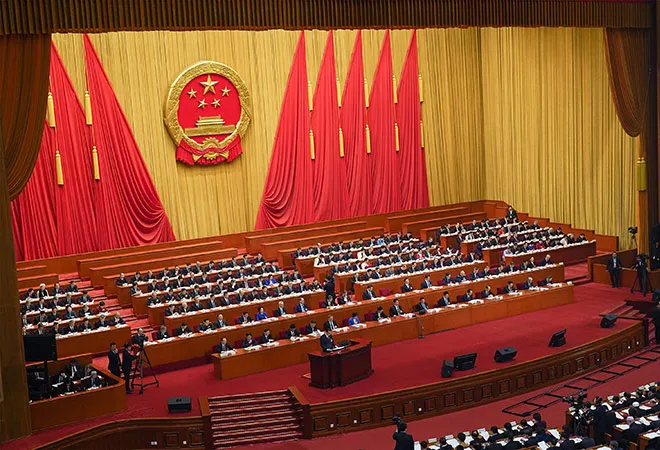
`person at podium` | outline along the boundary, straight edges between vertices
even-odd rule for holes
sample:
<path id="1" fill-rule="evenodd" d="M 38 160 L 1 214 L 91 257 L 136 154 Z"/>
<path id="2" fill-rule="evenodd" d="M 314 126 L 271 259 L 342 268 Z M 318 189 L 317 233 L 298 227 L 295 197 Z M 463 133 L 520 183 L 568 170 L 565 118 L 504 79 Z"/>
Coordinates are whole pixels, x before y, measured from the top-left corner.
<path id="1" fill-rule="evenodd" d="M 330 352 L 335 346 L 334 340 L 332 335 L 330 326 L 326 322 L 325 330 L 323 335 L 321 335 L 320 342 L 321 347 L 324 352 Z"/>

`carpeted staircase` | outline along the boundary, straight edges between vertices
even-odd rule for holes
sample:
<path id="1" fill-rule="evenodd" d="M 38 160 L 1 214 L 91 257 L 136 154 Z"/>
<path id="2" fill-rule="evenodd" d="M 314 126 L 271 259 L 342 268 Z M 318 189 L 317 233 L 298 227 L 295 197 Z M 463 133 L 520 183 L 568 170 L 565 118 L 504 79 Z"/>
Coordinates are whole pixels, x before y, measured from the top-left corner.
<path id="1" fill-rule="evenodd" d="M 648 341 L 650 344 L 654 343 L 658 344 L 655 340 L 655 327 L 653 321 L 651 319 L 654 304 L 650 298 L 648 300 L 626 299 L 624 303 L 609 309 L 601 313 L 600 316 L 604 316 L 610 314 L 615 314 L 619 320 L 631 320 L 644 321 L 648 332 Z"/>
<path id="2" fill-rule="evenodd" d="M 209 403 L 213 435 L 213 449 L 247 446 L 253 444 L 287 441 L 302 438 L 301 411 L 293 396 L 286 390 L 255 393 L 239 394 L 229 396 L 209 397 Z"/>

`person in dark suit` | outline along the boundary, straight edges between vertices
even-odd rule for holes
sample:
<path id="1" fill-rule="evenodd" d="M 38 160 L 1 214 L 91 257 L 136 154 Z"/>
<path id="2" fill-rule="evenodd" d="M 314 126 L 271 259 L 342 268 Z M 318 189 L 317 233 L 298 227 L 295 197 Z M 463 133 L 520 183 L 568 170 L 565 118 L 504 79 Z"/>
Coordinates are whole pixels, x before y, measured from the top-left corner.
<path id="1" fill-rule="evenodd" d="M 180 336 L 185 334 L 189 334 L 193 332 L 191 328 L 188 326 L 186 322 L 182 322 L 180 326 L 176 329 L 175 334 L 176 336 Z"/>
<path id="2" fill-rule="evenodd" d="M 217 329 L 222 328 L 227 326 L 227 324 L 222 314 L 218 314 L 217 316 L 217 320 L 213 323 L 214 328 Z"/>
<path id="3" fill-rule="evenodd" d="M 122 371 L 124 376 L 125 384 L 125 388 L 127 393 L 132 393 L 132 390 L 130 388 L 130 378 L 131 372 L 133 365 L 133 361 L 137 358 L 130 352 L 130 345 L 128 342 L 124 344 L 124 349 L 122 353 Z"/>
<path id="4" fill-rule="evenodd" d="M 306 305 L 305 304 L 304 298 L 300 298 L 298 303 L 295 307 L 294 311 L 297 313 L 303 313 L 308 311 L 308 309 Z"/>
<path id="5" fill-rule="evenodd" d="M 111 342 L 110 347 L 108 354 L 108 369 L 110 372 L 118 377 L 121 377 L 121 361 L 118 349 L 115 342 Z"/>
<path id="6" fill-rule="evenodd" d="M 248 315 L 250 314 L 246 311 L 245 310 L 239 318 L 238 321 L 239 324 L 246 324 L 251 322 L 254 320 Z"/>
<path id="7" fill-rule="evenodd" d="M 214 327 L 209 318 L 207 316 L 198 326 L 198 330 L 201 332 L 212 330 L 214 329 Z"/>
<path id="8" fill-rule="evenodd" d="M 315 320 L 311 320 L 309 325 L 306 326 L 304 331 L 306 335 L 307 334 L 315 333 L 315 332 L 319 331 Z"/>
<path id="9" fill-rule="evenodd" d="M 367 289 L 364 292 L 362 296 L 363 300 L 370 300 L 376 298 L 376 295 L 373 290 L 373 286 L 372 285 L 368 285 Z"/>
<path id="10" fill-rule="evenodd" d="M 516 210 L 511 206 L 509 206 L 506 213 L 505 217 L 509 223 L 518 221 L 518 216 Z"/>
<path id="11" fill-rule="evenodd" d="M 404 284 L 402 285 L 401 290 L 402 293 L 406 293 L 410 292 L 414 290 L 414 288 L 410 283 L 409 278 L 405 278 L 404 280 Z"/>
<path id="12" fill-rule="evenodd" d="M 404 421 L 397 422 L 397 429 L 394 433 L 392 438 L 396 443 L 394 450 L 414 450 L 414 440 L 412 436 L 406 432 L 407 430 L 407 425 Z"/>
<path id="13" fill-rule="evenodd" d="M 490 286 L 488 284 L 482 292 L 481 295 L 482 298 L 488 298 L 492 296 L 494 296 L 494 294 L 492 291 Z"/>
<path id="14" fill-rule="evenodd" d="M 427 289 L 432 287 L 433 286 L 430 275 L 427 274 L 421 284 L 421 289 Z"/>
<path id="15" fill-rule="evenodd" d="M 104 380 L 99 376 L 97 371 L 93 370 L 90 374 L 89 378 L 86 380 L 85 384 L 85 388 L 88 389 L 92 388 L 101 387 L 104 385 Z"/>
<path id="16" fill-rule="evenodd" d="M 621 261 L 618 257 L 616 253 L 612 253 L 612 254 L 607 263 L 607 270 L 610 276 L 611 283 L 613 288 L 620 287 L 621 285 L 621 274 L 622 266 Z"/>
<path id="17" fill-rule="evenodd" d="M 451 304 L 450 296 L 448 291 L 444 291 L 442 296 L 439 300 L 438 303 L 438 307 L 443 307 L 447 306 Z"/>
<path id="18" fill-rule="evenodd" d="M 383 319 L 387 319 L 387 316 L 382 306 L 378 306 L 377 311 L 374 313 L 373 320 L 377 321 Z"/>
<path id="19" fill-rule="evenodd" d="M 390 317 L 399 316 L 404 314 L 404 312 L 400 305 L 400 304 L 398 299 L 394 299 L 393 304 L 390 308 L 389 313 Z"/>
<path id="20" fill-rule="evenodd" d="M 168 331 L 165 325 L 161 325 L 159 329 L 156 334 L 156 340 L 160 340 L 169 338 L 170 336 Z"/>
<path id="21" fill-rule="evenodd" d="M 332 315 L 330 315 L 329 314 L 328 319 L 324 324 L 324 330 L 327 329 L 331 331 L 336 330 L 334 329 L 338 328 L 337 324 Z"/>
<path id="22" fill-rule="evenodd" d="M 144 334 L 143 327 L 139 327 L 135 335 L 133 335 L 132 340 L 133 344 L 136 344 L 143 348 L 144 344 L 144 343 L 148 341 L 148 336 Z"/>
<path id="23" fill-rule="evenodd" d="M 262 344 L 270 342 L 273 342 L 275 339 L 271 332 L 270 333 L 270 329 L 266 328 L 260 337 L 260 341 Z"/>
<path id="24" fill-rule="evenodd" d="M 507 285 L 505 286 L 504 291 L 505 294 L 509 294 L 517 291 L 513 281 L 508 281 Z"/>
<path id="25" fill-rule="evenodd" d="M 425 300 L 422 296 L 419 301 L 415 306 L 415 310 L 417 314 L 422 315 L 428 313 L 428 306 Z"/>
<path id="26" fill-rule="evenodd" d="M 322 351 L 328 352 L 332 351 L 335 346 L 334 340 L 329 326 L 326 326 L 325 329 L 324 334 L 321 335 L 320 342 L 321 347 Z"/>
<path id="27" fill-rule="evenodd" d="M 227 337 L 222 337 L 222 338 L 219 344 L 217 345 L 216 350 L 219 354 L 220 353 L 228 351 L 235 349 L 228 343 Z"/>
<path id="28" fill-rule="evenodd" d="M 466 293 L 461 297 L 461 302 L 468 302 L 474 300 L 474 295 L 472 289 L 468 289 Z"/>
<path id="29" fill-rule="evenodd" d="M 529 289 L 536 286 L 535 285 L 535 284 L 532 277 L 528 277 L 524 284 L 523 285 L 523 289 Z"/>
<path id="30" fill-rule="evenodd" d="M 279 301 L 278 304 L 278 306 L 274 313 L 275 316 L 278 317 L 287 314 L 287 313 L 284 307 L 284 303 L 283 301 Z"/>
<path id="31" fill-rule="evenodd" d="M 605 443 L 606 425 L 605 420 L 605 416 L 607 409 L 602 403 L 602 397 L 595 397 L 594 404 L 595 408 L 592 412 L 592 420 L 594 432 L 594 439 L 599 446 Z"/>
<path id="32" fill-rule="evenodd" d="M 286 330 L 285 335 L 286 338 L 289 339 L 300 336 L 300 334 L 296 327 L 296 325 L 292 323 L 290 325 L 288 330 Z"/>
<path id="33" fill-rule="evenodd" d="M 258 343 L 254 340 L 252 335 L 251 333 L 247 333 L 245 338 L 243 339 L 242 344 L 242 348 L 249 348 L 258 345 Z"/>

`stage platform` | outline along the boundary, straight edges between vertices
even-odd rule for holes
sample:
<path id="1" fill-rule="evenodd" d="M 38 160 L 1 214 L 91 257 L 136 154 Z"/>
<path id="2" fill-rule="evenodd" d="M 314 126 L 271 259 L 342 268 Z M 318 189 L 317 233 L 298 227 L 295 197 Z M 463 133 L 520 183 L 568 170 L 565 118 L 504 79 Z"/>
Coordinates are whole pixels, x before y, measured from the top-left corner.
<path id="1" fill-rule="evenodd" d="M 143 395 L 128 396 L 128 409 L 120 413 L 43 432 L 7 445 L 8 449 L 30 448 L 87 428 L 115 420 L 142 417 L 167 417 L 167 398 L 175 396 L 220 396 L 230 394 L 284 389 L 296 385 L 311 404 L 377 393 L 441 381 L 440 371 L 443 360 L 465 353 L 478 352 L 476 368 L 465 372 L 454 372 L 453 378 L 466 377 L 561 352 L 612 334 L 634 323 L 630 321 L 619 321 L 613 329 L 600 329 L 600 311 L 621 303 L 632 295 L 625 289 L 612 289 L 596 282 L 575 287 L 575 303 L 427 336 L 423 339 L 415 339 L 373 348 L 374 374 L 369 378 L 345 387 L 325 390 L 309 387 L 303 375 L 309 372 L 308 364 L 303 364 L 225 381 L 215 379 L 211 364 L 166 373 L 159 376 L 161 388 L 149 387 Z M 495 349 L 511 345 L 518 349 L 518 355 L 514 361 L 507 363 L 495 363 L 493 357 Z M 567 327 L 567 346 L 560 348 L 548 348 L 551 333 Z M 193 400 L 193 409 L 188 415 L 199 415 L 198 403 Z M 96 358 L 95 364 L 107 365 L 106 358 Z"/>

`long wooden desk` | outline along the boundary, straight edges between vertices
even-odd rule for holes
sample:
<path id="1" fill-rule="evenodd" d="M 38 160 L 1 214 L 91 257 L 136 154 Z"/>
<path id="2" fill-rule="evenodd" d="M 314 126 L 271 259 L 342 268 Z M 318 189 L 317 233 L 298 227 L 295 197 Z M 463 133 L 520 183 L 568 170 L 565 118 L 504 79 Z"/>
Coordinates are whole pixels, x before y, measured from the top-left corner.
<path id="1" fill-rule="evenodd" d="M 103 369 L 95 367 L 100 376 L 110 383 L 108 386 L 43 400 L 31 402 L 29 406 L 31 418 L 32 430 L 37 431 L 53 427 L 81 421 L 121 411 L 127 408 L 126 394 L 123 380 Z"/>
<path id="2" fill-rule="evenodd" d="M 436 211 L 410 212 L 389 217 L 386 221 L 386 228 L 391 232 L 403 231 L 405 233 L 406 224 L 425 220 L 429 220 L 443 218 L 449 216 L 454 216 L 471 213 L 470 207 L 455 207 Z"/>
<path id="3" fill-rule="evenodd" d="M 263 251 L 263 244 L 295 239 L 312 238 L 316 236 L 325 236 L 329 234 L 362 229 L 369 228 L 367 222 L 363 220 L 359 220 L 353 222 L 320 226 L 315 226 L 304 229 L 298 230 L 281 231 L 276 233 L 271 232 L 264 234 L 253 236 L 245 236 L 246 250 L 250 252 L 256 252 Z"/>
<path id="4" fill-rule="evenodd" d="M 129 254 L 110 255 L 94 258 L 85 259 L 78 261 L 79 273 L 81 277 L 87 277 L 91 275 L 90 268 L 103 266 L 145 261 L 150 261 L 167 257 L 183 256 L 203 252 L 222 250 L 228 246 L 220 240 L 199 243 L 198 242 L 154 250 L 137 251 Z"/>
<path id="5" fill-rule="evenodd" d="M 412 233 L 415 236 L 421 236 L 423 230 L 433 226 L 436 229 L 443 225 L 475 220 L 479 221 L 488 218 L 487 214 L 483 212 L 473 212 L 459 215 L 441 217 L 437 218 L 408 223 L 404 224 L 403 231 Z"/>
<path id="6" fill-rule="evenodd" d="M 323 245 L 341 241 L 348 241 L 363 238 L 382 235 L 385 229 L 381 227 L 374 227 L 372 228 L 364 228 L 359 230 L 355 230 L 301 239 L 291 239 L 283 241 L 268 243 L 262 245 L 264 258 L 270 260 L 276 257 L 281 268 L 289 268 L 293 266 L 292 254 L 297 248 L 315 245 L 319 243 Z"/>
<path id="7" fill-rule="evenodd" d="M 90 353 L 94 354 L 109 351 L 109 344 L 114 341 L 119 347 L 124 343 L 130 340 L 131 336 L 131 330 L 129 325 L 121 325 L 116 327 L 112 327 L 102 330 L 101 329 L 74 335 L 57 336 L 56 342 L 58 358 L 64 358 L 84 353 Z"/>
<path id="8" fill-rule="evenodd" d="M 170 331 L 178 327 L 185 321 L 192 328 L 200 323 L 207 318 L 214 322 L 218 314 L 222 313 L 225 321 L 229 324 L 233 324 L 243 311 L 248 311 L 251 317 L 254 317 L 259 307 L 263 306 L 269 317 L 273 317 L 273 312 L 277 307 L 279 301 L 283 301 L 285 305 L 285 310 L 292 313 L 300 298 L 304 298 L 306 306 L 310 309 L 316 309 L 319 303 L 323 301 L 325 297 L 325 291 L 316 291 L 284 296 L 261 301 L 255 301 L 248 303 L 233 305 L 194 312 L 189 314 L 165 317 L 163 311 L 167 308 L 149 306 L 149 318 L 150 322 L 154 327 L 164 323 Z M 160 316 L 160 322 L 156 322 Z"/>
<path id="9" fill-rule="evenodd" d="M 137 271 L 160 270 L 168 266 L 180 265 L 197 260 L 207 262 L 211 260 L 218 260 L 232 257 L 237 255 L 237 248 L 228 248 L 220 250 L 216 250 L 178 256 L 172 256 L 164 258 L 148 260 L 144 260 L 137 262 L 100 266 L 90 268 L 90 277 L 93 285 L 102 285 L 107 293 L 116 294 L 117 290 L 116 280 L 120 273 L 133 273 Z"/>
<path id="10" fill-rule="evenodd" d="M 360 338 L 372 340 L 373 345 L 382 345 L 407 339 L 412 339 L 419 336 L 419 321 L 424 327 L 426 334 L 481 323 L 506 317 L 566 304 L 573 303 L 573 284 L 567 284 L 560 287 L 539 291 L 526 291 L 522 295 L 506 296 L 501 300 L 485 300 L 480 304 L 461 305 L 456 307 L 440 308 L 428 314 L 416 317 L 395 317 L 385 322 L 367 322 L 358 327 L 346 327 L 335 334 L 335 341 L 347 339 L 351 340 Z M 254 350 L 237 349 L 234 354 L 222 356 L 216 352 L 212 356 L 216 378 L 228 379 L 307 362 L 307 353 L 320 349 L 318 337 L 307 336 L 303 339 L 294 341 L 286 340 L 277 341 L 277 345 L 269 347 L 262 346 Z"/>
<path id="11" fill-rule="evenodd" d="M 507 265 L 512 261 L 517 265 L 524 261 L 528 261 L 532 255 L 538 261 L 548 254 L 551 256 L 552 261 L 568 263 L 587 260 L 588 257 L 596 254 L 596 241 L 590 241 L 577 244 L 573 244 L 566 246 L 542 249 L 511 256 L 506 254 L 503 259 Z"/>
<path id="12" fill-rule="evenodd" d="M 409 278 L 411 285 L 415 288 L 419 288 L 426 275 L 430 275 L 432 283 L 437 284 L 447 273 L 451 274 L 452 278 L 459 274 L 463 270 L 467 276 L 471 273 L 475 267 L 481 269 L 487 264 L 483 261 L 477 261 L 473 262 L 460 264 L 433 270 L 389 277 L 365 281 L 359 281 L 355 283 L 354 288 L 356 297 L 361 298 L 368 285 L 372 285 L 376 294 L 379 295 L 381 291 L 388 291 L 392 293 L 399 292 L 405 278 Z M 339 274 L 337 277 L 337 286 L 341 289 L 345 289 L 351 276 L 350 274 Z"/>
<path id="13" fill-rule="evenodd" d="M 20 293 L 27 291 L 27 289 L 32 288 L 37 289 L 42 282 L 48 286 L 52 286 L 54 283 L 58 282 L 59 278 L 58 274 L 52 273 L 50 274 L 41 274 L 28 276 L 18 279 L 18 288 Z"/>
<path id="14" fill-rule="evenodd" d="M 299 328 L 306 326 L 311 320 L 315 320 L 320 329 L 329 315 L 333 315 L 334 319 L 338 324 L 343 324 L 355 311 L 362 318 L 368 313 L 374 313 L 379 305 L 388 311 L 395 297 L 399 300 L 401 306 L 404 311 L 412 311 L 414 305 L 418 303 L 420 297 L 424 297 L 430 306 L 436 304 L 444 291 L 448 290 L 452 296 L 472 286 L 467 283 L 452 287 L 421 290 L 405 294 L 399 294 L 368 301 L 356 301 L 350 304 L 327 309 L 319 309 L 305 313 L 293 314 L 273 320 L 254 322 L 247 326 L 234 325 L 204 333 L 195 333 L 187 337 L 174 337 L 165 341 L 153 342 L 148 345 L 148 350 L 151 362 L 155 366 L 162 366 L 182 361 L 198 359 L 208 357 L 223 336 L 226 336 L 231 346 L 243 339 L 248 331 L 256 338 L 268 327 L 273 335 L 277 338 L 281 332 L 288 330 L 291 324 L 295 324 Z"/>

